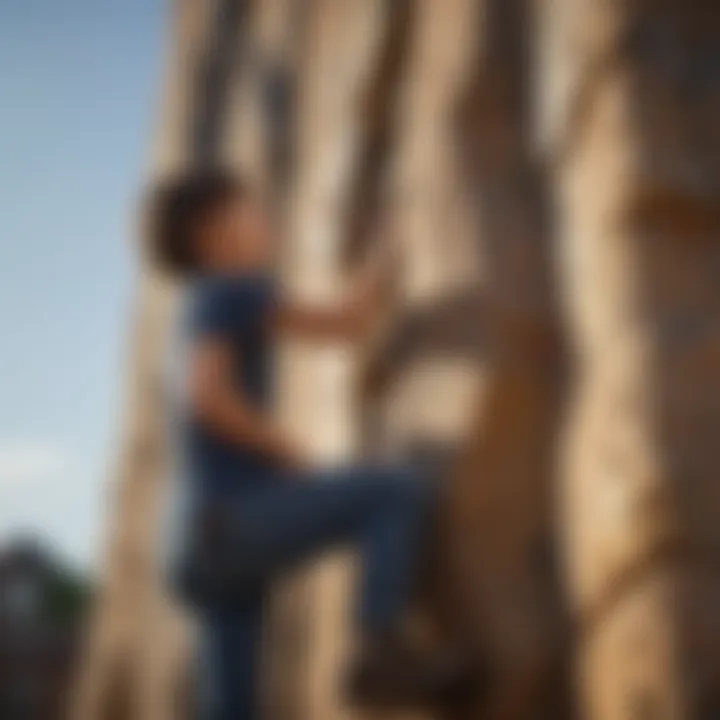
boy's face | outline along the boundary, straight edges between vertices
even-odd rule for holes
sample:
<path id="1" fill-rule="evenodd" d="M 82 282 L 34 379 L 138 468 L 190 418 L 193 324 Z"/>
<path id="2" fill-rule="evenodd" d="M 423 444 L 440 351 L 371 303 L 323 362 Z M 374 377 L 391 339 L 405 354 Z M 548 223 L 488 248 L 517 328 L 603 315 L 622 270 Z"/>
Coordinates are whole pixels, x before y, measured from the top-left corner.
<path id="1" fill-rule="evenodd" d="M 261 203 L 253 199 L 231 199 L 220 204 L 207 219 L 200 233 L 199 242 L 199 252 L 202 265 L 211 271 L 220 273 L 265 270 L 272 264 L 274 257 L 274 236 L 264 208 Z"/>

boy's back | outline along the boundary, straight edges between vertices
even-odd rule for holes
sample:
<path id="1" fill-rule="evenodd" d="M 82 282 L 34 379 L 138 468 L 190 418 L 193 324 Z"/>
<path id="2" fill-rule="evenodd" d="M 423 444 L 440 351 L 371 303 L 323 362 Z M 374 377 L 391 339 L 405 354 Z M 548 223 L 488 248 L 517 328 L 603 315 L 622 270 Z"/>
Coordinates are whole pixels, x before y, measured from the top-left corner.
<path id="1" fill-rule="evenodd" d="M 239 392 L 259 411 L 267 411 L 272 400 L 273 353 L 270 316 L 275 303 L 275 285 L 269 274 L 238 274 L 200 280 L 189 288 L 187 308 L 183 322 L 188 354 L 192 354 L 194 346 L 213 339 L 223 341 L 232 353 L 233 379 Z M 259 451 L 222 437 L 210 429 L 190 411 L 184 420 L 182 432 L 190 481 L 199 493 L 222 494 L 255 481 L 273 466 L 272 460 Z"/>

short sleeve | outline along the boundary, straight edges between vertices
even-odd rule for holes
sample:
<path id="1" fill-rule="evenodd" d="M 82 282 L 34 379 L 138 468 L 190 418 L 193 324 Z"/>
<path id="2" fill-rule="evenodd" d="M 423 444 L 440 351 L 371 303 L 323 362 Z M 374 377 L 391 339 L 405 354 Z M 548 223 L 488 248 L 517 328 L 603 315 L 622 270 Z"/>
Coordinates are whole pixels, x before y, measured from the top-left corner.
<path id="1" fill-rule="evenodd" d="M 237 279 L 228 279 L 205 281 L 194 290 L 195 295 L 191 304 L 190 325 L 190 333 L 192 337 L 215 336 L 227 336 L 238 338 L 251 332 L 269 320 L 275 298 L 274 285 L 268 277 L 244 277 Z"/>

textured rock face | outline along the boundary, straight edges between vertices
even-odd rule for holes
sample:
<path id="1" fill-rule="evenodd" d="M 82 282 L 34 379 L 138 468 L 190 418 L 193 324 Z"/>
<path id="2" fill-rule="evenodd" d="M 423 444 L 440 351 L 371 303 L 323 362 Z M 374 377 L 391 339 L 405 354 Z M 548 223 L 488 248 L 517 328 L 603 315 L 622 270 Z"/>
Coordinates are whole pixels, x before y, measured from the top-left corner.
<path id="1" fill-rule="evenodd" d="M 486 720 L 560 720 L 568 694 L 564 666 L 572 660 L 564 612 L 569 606 L 579 619 L 578 652 L 583 717 L 601 720 L 713 719 L 720 716 L 720 486 L 717 482 L 720 392 L 720 13 L 711 0 L 397 0 L 260 0 L 254 3 L 178 1 L 153 178 L 209 153 L 251 171 L 274 191 L 288 224 L 284 267 L 290 293 L 331 304 L 341 288 L 344 265 L 365 228 L 385 212 L 406 253 L 402 311 L 418 318 L 411 338 L 429 352 L 409 356 L 374 402 L 375 432 L 391 452 L 417 439 L 464 441 L 466 447 L 448 480 L 433 604 L 439 626 L 468 640 L 489 662 L 489 691 L 468 715 Z M 108 573 L 75 718 L 98 718 L 120 676 L 137 718 L 176 718 L 172 702 L 185 648 L 185 631 L 160 594 L 154 562 L 163 446 L 157 387 L 172 295 L 149 267 L 141 275 L 117 500 L 108 553 Z M 347 570 L 331 563 L 291 595 L 290 604 L 311 619 L 281 649 L 286 666 L 268 693 L 282 715 L 332 720 L 348 713 L 334 690 L 346 647 Z M 341 348 L 286 347 L 281 366 L 280 416 L 320 460 L 346 460 L 368 441 L 362 421 L 369 402 L 356 389 L 358 359 Z M 569 596 L 559 596 L 552 535 L 559 517 Z M 240 27 L 219 29 L 217 12 L 253 8 Z M 571 345 L 574 384 L 569 395 L 562 346 Z M 558 443 L 562 451 L 561 491 L 554 497 Z M 541 41 L 537 68 L 529 54 L 532 38 Z M 531 137 L 534 95 L 538 103 L 537 137 Z M 275 92 L 288 104 L 279 124 Z M 569 400 L 564 433 L 558 430 L 564 400 Z"/>
<path id="2" fill-rule="evenodd" d="M 706 610 L 717 593 L 716 557 L 720 524 L 720 495 L 717 484 L 715 439 L 720 425 L 720 381 L 718 355 L 720 292 L 717 280 L 720 123 L 720 15 L 706 2 L 583 3 L 553 5 L 550 22 L 565 28 L 555 39 L 565 51 L 563 63 L 580 69 L 566 88 L 553 138 L 561 208 L 560 248 L 566 301 L 579 362 L 578 386 L 568 432 L 564 523 L 574 601 L 587 627 L 584 644 L 587 711 L 594 718 L 705 717 L 714 696 L 711 645 L 718 645 L 717 623 Z M 581 33 L 595 19 L 590 43 Z"/>

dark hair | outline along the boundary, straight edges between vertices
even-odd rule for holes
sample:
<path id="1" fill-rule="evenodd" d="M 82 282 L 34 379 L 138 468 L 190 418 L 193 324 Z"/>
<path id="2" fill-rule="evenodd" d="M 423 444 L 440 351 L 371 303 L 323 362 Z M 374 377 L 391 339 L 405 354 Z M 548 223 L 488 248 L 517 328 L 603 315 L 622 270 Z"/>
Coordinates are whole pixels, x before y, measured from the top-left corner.
<path id="1" fill-rule="evenodd" d="M 244 199 L 248 193 L 248 188 L 242 179 L 225 170 L 202 170 L 189 173 L 170 179 L 151 191 L 149 203 L 149 220 L 150 226 L 149 239 L 151 256 L 161 269 L 178 276 L 186 276 L 198 270 L 195 244 L 197 233 L 203 222 L 221 205 L 231 199 Z"/>

